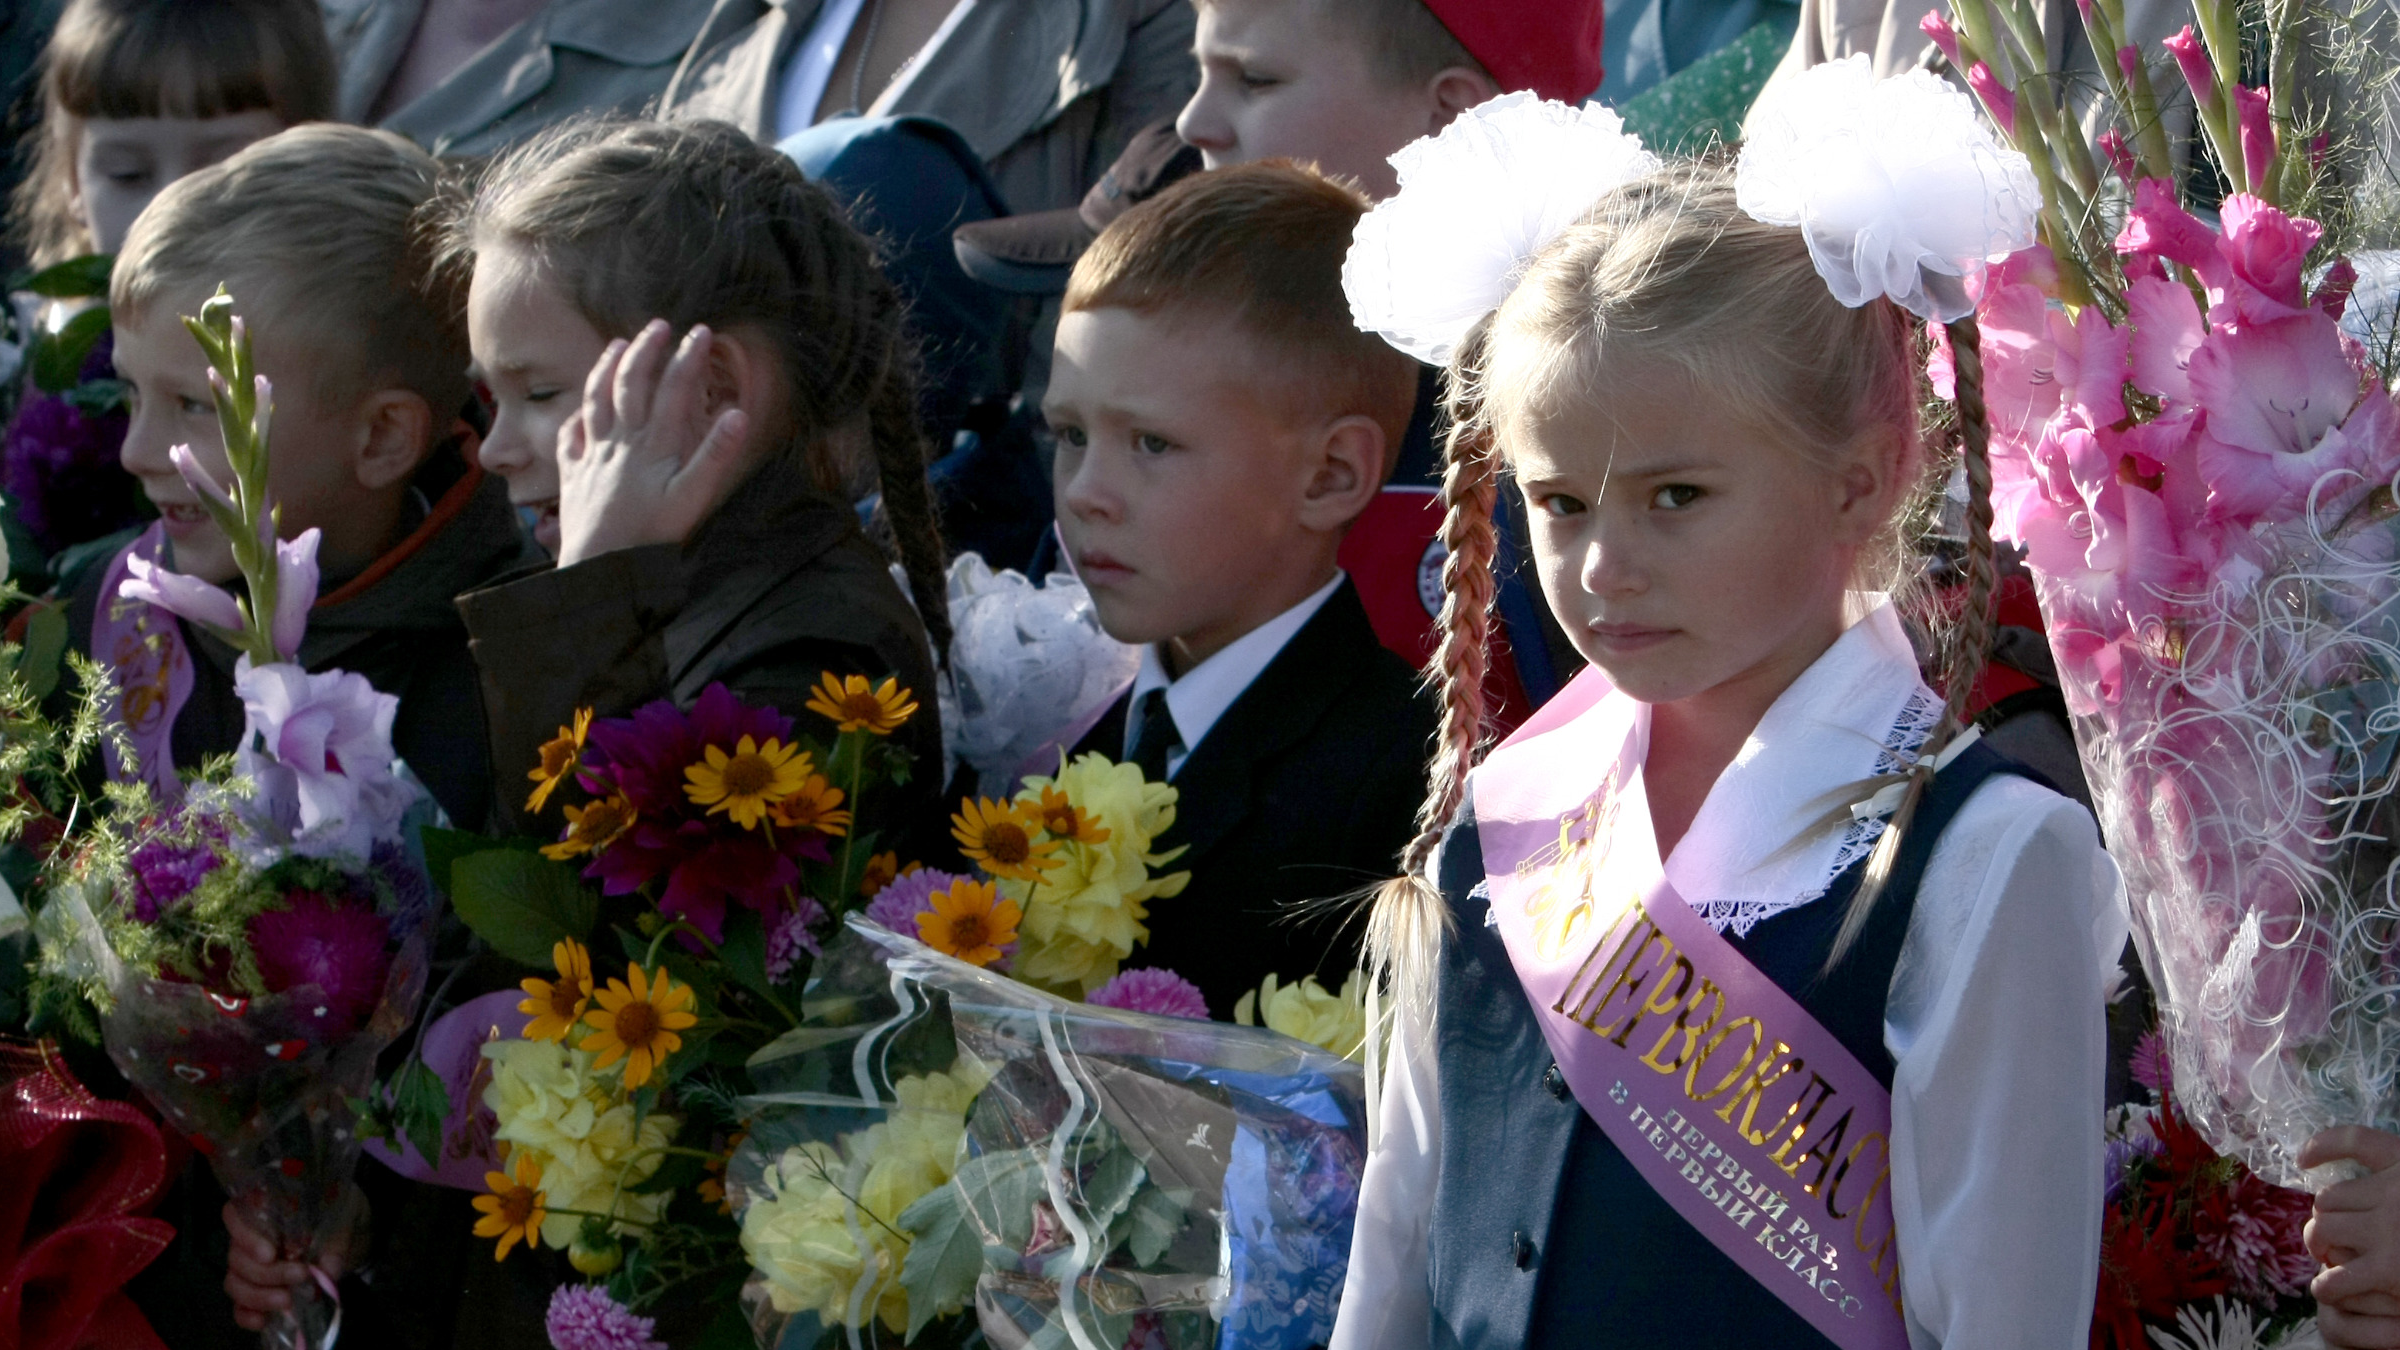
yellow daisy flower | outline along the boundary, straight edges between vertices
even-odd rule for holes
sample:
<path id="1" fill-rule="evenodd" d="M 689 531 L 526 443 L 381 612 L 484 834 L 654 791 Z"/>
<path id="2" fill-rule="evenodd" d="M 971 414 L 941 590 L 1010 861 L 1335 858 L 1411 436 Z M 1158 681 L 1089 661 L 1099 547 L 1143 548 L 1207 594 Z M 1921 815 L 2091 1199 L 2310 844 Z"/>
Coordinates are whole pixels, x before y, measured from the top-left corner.
<path id="1" fill-rule="evenodd" d="M 559 861 L 605 849 L 632 828 L 638 818 L 638 811 L 621 793 L 613 795 L 582 807 L 570 805 L 563 809 L 570 826 L 566 836 L 556 843 L 542 846 L 543 856 Z"/>
<path id="2" fill-rule="evenodd" d="M 910 691 L 897 686 L 896 679 L 888 678 L 873 687 L 864 676 L 852 675 L 840 677 L 826 671 L 805 707 L 835 722 L 840 733 L 863 730 L 878 736 L 887 736 L 907 722 L 918 707 Z"/>
<path id="3" fill-rule="evenodd" d="M 770 809 L 805 785 L 813 768 L 809 755 L 772 737 L 762 745 L 749 736 L 742 737 L 731 754 L 714 744 L 705 748 L 703 762 L 687 766 L 685 793 L 692 802 L 708 807 L 708 814 L 727 813 L 742 829 L 755 829 Z"/>
<path id="4" fill-rule="evenodd" d="M 699 1019 L 691 1010 L 695 996 L 688 986 L 675 985 L 663 969 L 651 980 L 638 964 L 629 964 L 628 981 L 610 980 L 606 989 L 594 995 L 599 1006 L 586 1013 L 584 1020 L 593 1029 L 579 1048 L 595 1054 L 594 1068 L 605 1069 L 624 1059 L 623 1088 L 629 1092 L 641 1088 L 682 1044 L 678 1031 L 694 1026 Z"/>
<path id="5" fill-rule="evenodd" d="M 726 1190 L 724 1178 L 732 1155 L 747 1140 L 747 1131 L 737 1130 L 726 1143 L 724 1153 L 710 1157 L 702 1164 L 707 1175 L 696 1185 L 696 1191 L 703 1201 L 716 1207 L 720 1214 L 728 1215 L 732 1213 L 731 1202 Z"/>
<path id="6" fill-rule="evenodd" d="M 1020 798 L 1038 819 L 1042 828 L 1052 839 L 1064 842 L 1090 845 L 1108 842 L 1112 832 L 1076 805 L 1068 795 L 1052 787 L 1044 786 L 1039 789 L 1038 800 L 1027 802 Z"/>
<path id="7" fill-rule="evenodd" d="M 474 1197 L 471 1204 L 484 1215 L 475 1222 L 474 1236 L 499 1239 L 494 1260 L 504 1260 L 516 1242 L 523 1241 L 530 1250 L 541 1245 L 541 1227 L 547 1217 L 545 1193 L 539 1189 L 542 1169 L 529 1152 L 518 1152 L 508 1173 L 488 1172 L 485 1180 L 491 1194 Z"/>
<path id="8" fill-rule="evenodd" d="M 1016 804 L 978 798 L 964 803 L 962 812 L 953 815 L 953 833 L 966 857 L 975 861 L 993 876 L 1029 882 L 1040 882 L 1043 872 L 1061 863 L 1054 855 L 1058 846 L 1054 841 L 1036 838 L 1041 821 Z"/>
<path id="9" fill-rule="evenodd" d="M 521 981 L 521 987 L 528 996 L 519 1006 L 520 1011 L 534 1017 L 521 1034 L 525 1040 L 560 1041 L 583 1018 L 593 992 L 589 952 L 572 938 L 560 940 L 554 947 L 554 962 L 559 977 L 554 981 L 532 976 Z"/>
<path id="10" fill-rule="evenodd" d="M 1001 948 L 1016 941 L 1022 910 L 1014 900 L 999 898 L 994 884 L 961 879 L 945 890 L 935 890 L 929 897 L 931 912 L 919 914 L 916 920 L 921 940 L 935 949 L 979 967 L 989 965 L 1003 955 Z"/>
<path id="11" fill-rule="evenodd" d="M 592 709 L 584 707 L 576 712 L 571 726 L 561 726 L 558 736 L 540 747 L 540 763 L 526 775 L 537 785 L 527 801 L 526 811 L 538 813 L 555 790 L 577 771 L 593 714 Z"/>
<path id="12" fill-rule="evenodd" d="M 775 804 L 769 816 L 778 827 L 810 830 L 832 837 L 840 837 L 846 834 L 852 821 L 852 811 L 837 809 L 846 797 L 841 789 L 833 787 L 823 774 L 811 774 L 800 789 Z"/>
<path id="13" fill-rule="evenodd" d="M 858 890 L 863 898 L 872 898 L 898 878 L 922 869 L 922 863 L 912 862 L 902 868 L 895 851 L 871 855 L 862 874 Z"/>

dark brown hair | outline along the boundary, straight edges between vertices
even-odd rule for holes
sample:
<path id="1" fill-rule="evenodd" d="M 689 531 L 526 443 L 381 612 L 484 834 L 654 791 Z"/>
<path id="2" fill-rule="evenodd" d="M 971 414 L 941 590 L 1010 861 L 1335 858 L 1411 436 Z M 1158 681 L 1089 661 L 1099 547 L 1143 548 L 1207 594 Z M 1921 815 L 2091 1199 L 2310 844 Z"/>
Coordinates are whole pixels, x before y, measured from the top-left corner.
<path id="1" fill-rule="evenodd" d="M 864 467 L 845 462 L 843 447 L 863 421 L 882 500 L 916 604 L 938 657 L 949 644 L 944 555 L 925 472 L 926 446 L 918 418 L 918 358 L 901 295 L 877 265 L 872 246 L 825 190 L 810 182 L 790 159 L 722 121 L 656 122 L 603 118 L 570 122 L 539 135 L 491 164 L 470 200 L 458 203 L 447 233 L 448 271 L 468 271 L 477 248 L 502 240 L 523 248 L 603 336 L 631 338 L 656 317 L 680 331 L 704 323 L 721 332 L 746 328 L 766 334 L 781 358 L 791 426 L 779 429 L 782 442 L 806 456 L 822 489 L 847 491 Z"/>
<path id="2" fill-rule="evenodd" d="M 317 0 L 70 0 L 41 58 L 42 123 L 35 131 L 31 169 L 12 201 L 11 228 L 38 266 L 89 252 L 93 245 L 72 206 L 77 123 L 86 118 L 210 118 L 261 109 L 273 112 L 288 127 L 333 116 L 337 75 Z"/>
<path id="3" fill-rule="evenodd" d="M 1287 160 L 1273 160 L 1220 169 L 1184 179 L 1125 213 L 1103 231 L 1074 267 L 1062 304 L 1064 312 L 1104 308 L 1175 312 L 1230 320 L 1268 349 L 1260 362 L 1262 373 L 1288 395 L 1329 416 L 1366 415 L 1385 429 L 1387 473 L 1414 413 L 1418 363 L 1353 325 L 1340 277 L 1356 224 L 1371 204 L 1357 189 Z"/>
<path id="4" fill-rule="evenodd" d="M 435 268 L 436 247 L 423 213 L 439 190 L 443 172 L 434 158 L 401 135 L 365 128 L 320 122 L 287 130 L 168 185 L 134 224 L 112 273 L 110 303 L 119 323 L 136 321 L 161 302 L 196 304 L 222 282 L 253 330 L 280 328 L 305 334 L 319 355 L 314 388 L 323 397 L 341 401 L 381 389 L 410 389 L 427 400 L 437 441 L 471 393 L 462 300 L 453 279 Z"/>

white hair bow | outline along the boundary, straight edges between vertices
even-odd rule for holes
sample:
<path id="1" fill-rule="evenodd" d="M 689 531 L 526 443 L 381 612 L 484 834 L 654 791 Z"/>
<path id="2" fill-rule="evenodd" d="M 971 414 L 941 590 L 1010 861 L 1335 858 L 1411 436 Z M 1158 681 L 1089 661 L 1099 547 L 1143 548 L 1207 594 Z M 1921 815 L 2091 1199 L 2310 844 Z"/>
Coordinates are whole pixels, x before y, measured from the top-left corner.
<path id="1" fill-rule="evenodd" d="M 1751 115 L 1736 169 L 1737 200 L 1744 211 L 1764 223 L 1801 227 L 1817 270 L 1840 301 L 1855 308 L 1882 294 L 1921 318 L 1946 323 L 1972 313 L 1974 285 L 1986 266 L 2034 243 L 2040 196 L 2026 156 L 1997 142 L 1965 93 L 1921 69 L 1878 82 L 1864 54 L 1818 66 L 1771 90 Z"/>

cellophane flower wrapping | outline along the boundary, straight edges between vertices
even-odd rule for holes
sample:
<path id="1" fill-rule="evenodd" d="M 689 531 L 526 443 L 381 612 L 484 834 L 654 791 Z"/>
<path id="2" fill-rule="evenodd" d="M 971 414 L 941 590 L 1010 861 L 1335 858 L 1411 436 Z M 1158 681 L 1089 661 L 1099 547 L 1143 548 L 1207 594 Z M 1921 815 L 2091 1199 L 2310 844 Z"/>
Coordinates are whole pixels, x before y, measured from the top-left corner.
<path id="1" fill-rule="evenodd" d="M 2318 228 L 2240 194 L 2224 203 L 2221 233 L 2184 212 L 2159 180 L 2144 180 L 2117 248 L 2126 260 L 2127 314 L 2113 325 L 2094 304 L 2071 317 L 2042 298 L 2052 265 L 2035 249 L 1996 271 L 1981 300 L 1999 532 L 2026 544 L 2100 823 L 2128 887 L 2143 964 L 2154 982 L 2179 1105 L 2211 1144 L 2280 1186 L 2308 1185 L 2295 1158 L 2307 1137 L 2337 1122 L 2400 1128 L 2400 908 L 2393 893 L 2400 815 L 2391 787 L 2400 745 L 2400 520 L 2392 486 L 2400 465 L 2400 414 L 2362 350 L 2338 331 L 2339 290 L 2304 286 L 2302 267 Z M 2174 262 L 2196 285 L 2168 279 L 2160 261 Z"/>
<path id="2" fill-rule="evenodd" d="M 95 876 L 52 891 L 45 941 L 65 952 L 64 973 L 99 984 L 107 993 L 99 1019 L 107 1053 L 126 1077 L 207 1160 L 231 1201 L 290 1258 L 307 1261 L 352 1218 L 343 1205 L 362 1147 L 351 1104 L 371 1091 L 378 1055 L 410 1025 L 425 989 L 438 902 L 419 860 L 395 840 L 385 840 L 366 863 L 302 863 L 318 877 L 345 871 L 344 883 L 289 889 L 270 866 L 255 883 L 285 891 L 283 907 L 255 915 L 248 930 L 256 961 L 276 993 L 235 993 L 229 972 L 213 971 L 196 980 L 120 958 L 121 923 L 185 881 L 189 859 L 135 855 L 129 876 Z M 270 1324 L 266 1341 L 275 1348 L 321 1345 L 335 1311 L 324 1299 L 297 1299 L 294 1318 Z M 240 870 L 255 841 L 228 840 L 212 870 Z M 196 903 L 178 894 L 163 903 Z M 219 835 L 242 832 L 231 822 Z"/>
<path id="3" fill-rule="evenodd" d="M 754 1273 L 744 1293 L 762 1346 L 960 1345 L 977 1332 L 994 1347 L 1234 1347 L 1300 1350 L 1329 1337 L 1345 1271 L 1366 1140 L 1362 1069 L 1340 1057 L 1269 1031 L 1070 1003 L 854 918 L 820 960 L 799 1028 L 765 1047 L 749 1064 L 759 1094 L 743 1102 L 751 1133 L 727 1173 Z"/>

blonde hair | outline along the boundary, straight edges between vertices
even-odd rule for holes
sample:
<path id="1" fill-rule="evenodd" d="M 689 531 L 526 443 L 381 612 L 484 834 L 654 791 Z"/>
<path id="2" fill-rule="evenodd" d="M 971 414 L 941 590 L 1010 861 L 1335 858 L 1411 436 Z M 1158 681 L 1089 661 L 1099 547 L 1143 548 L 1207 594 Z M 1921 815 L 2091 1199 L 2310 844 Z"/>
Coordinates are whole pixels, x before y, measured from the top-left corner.
<path id="1" fill-rule="evenodd" d="M 1917 352 L 1912 319 L 1884 298 L 1853 310 L 1839 303 L 1817 275 L 1799 230 L 1759 223 L 1739 208 L 1729 167 L 1707 161 L 1678 163 L 1613 192 L 1536 257 L 1505 303 L 1463 342 L 1450 370 L 1441 638 L 1428 672 L 1441 692 L 1441 723 L 1417 836 L 1402 856 L 1403 875 L 1380 889 L 1368 925 L 1369 958 L 1411 1009 L 1429 1009 L 1434 966 L 1450 916 L 1428 867 L 1443 832 L 1464 805 L 1468 775 L 1489 741 L 1485 702 L 1500 447 L 1527 424 L 1610 387 L 1608 372 L 1629 362 L 1681 372 L 1697 387 L 1722 393 L 1734 414 L 1829 471 L 1845 461 L 1867 437 L 1898 435 L 1914 478 L 1928 480 L 1917 412 Z M 1908 784 L 1836 935 L 1828 970 L 1847 952 L 1880 897 L 1929 775 L 1932 754 L 1960 730 L 1990 644 L 1994 574 L 1987 433 L 1974 319 L 1949 326 L 1956 361 L 1958 424 L 1968 487 L 1967 595 L 1947 644 L 1945 713 L 1910 771 L 1861 783 L 1825 820 L 1849 820 L 1848 807 L 1895 781 Z M 1901 508 L 1860 561 L 1860 585 L 1904 591 L 1911 573 L 1910 511 Z"/>
<path id="2" fill-rule="evenodd" d="M 71 0 L 40 57 L 41 122 L 31 133 L 30 169 L 11 203 L 11 228 L 37 267 L 91 252 L 94 244 L 73 204 L 77 128 L 83 119 L 215 118 L 264 108 L 287 126 L 333 117 L 336 89 L 335 64 L 317 0 Z"/>
<path id="3" fill-rule="evenodd" d="M 502 156 L 486 171 L 471 198 L 452 203 L 443 270 L 464 278 L 478 249 L 503 240 L 524 247 L 601 335 L 630 339 L 655 317 L 681 330 L 703 322 L 722 332 L 747 326 L 765 334 L 781 364 L 790 418 L 784 446 L 805 458 L 820 489 L 849 491 L 864 468 L 848 453 L 861 423 L 902 567 L 938 660 L 945 660 L 950 634 L 945 555 L 926 472 L 926 444 L 919 417 L 919 363 L 903 297 L 877 264 L 874 249 L 825 189 L 810 182 L 792 160 L 727 123 L 585 118 L 557 126 Z"/>
<path id="4" fill-rule="evenodd" d="M 180 303 L 224 284 L 254 332 L 275 328 L 303 333 L 317 355 L 311 389 L 336 402 L 383 389 L 409 389 L 427 400 L 438 440 L 471 394 L 461 298 L 434 265 L 435 247 L 422 210 L 437 194 L 443 171 L 431 156 L 400 135 L 322 122 L 287 130 L 169 185 L 136 220 L 114 268 L 108 299 L 119 323 L 140 321 L 158 302 Z"/>

